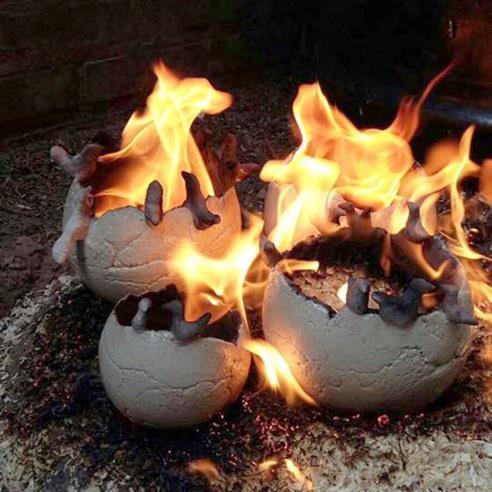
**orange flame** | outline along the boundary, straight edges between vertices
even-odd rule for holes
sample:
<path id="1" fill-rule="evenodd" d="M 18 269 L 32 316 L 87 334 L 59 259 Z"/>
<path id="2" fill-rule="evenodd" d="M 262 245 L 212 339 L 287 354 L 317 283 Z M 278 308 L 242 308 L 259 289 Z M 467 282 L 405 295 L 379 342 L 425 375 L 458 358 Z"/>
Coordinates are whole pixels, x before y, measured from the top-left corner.
<path id="1" fill-rule="evenodd" d="M 215 464 L 209 459 L 204 458 L 195 460 L 189 463 L 188 467 L 188 471 L 193 474 L 200 474 L 206 477 L 209 482 L 213 482 L 220 479 L 220 474 Z"/>
<path id="2" fill-rule="evenodd" d="M 450 214 L 441 216 L 438 231 L 447 238 L 450 250 L 460 258 L 465 269 L 470 287 L 475 308 L 475 315 L 486 322 L 492 322 L 492 314 L 485 312 L 483 305 L 492 301 L 492 288 L 489 284 L 489 280 L 480 263 L 491 259 L 473 250 L 468 243 L 467 236 L 463 226 L 463 222 L 465 218 L 465 209 L 464 202 L 460 189 L 460 182 L 467 177 L 482 177 L 485 170 L 470 160 L 470 151 L 474 128 L 470 127 L 464 133 L 452 157 L 448 156 L 447 164 L 436 168 L 434 174 L 427 174 L 408 176 L 405 186 L 409 189 L 413 189 L 413 196 L 419 198 L 424 194 L 437 195 L 442 190 L 447 190 L 450 200 Z M 429 168 L 426 162 L 424 173 Z"/>
<path id="3" fill-rule="evenodd" d="M 302 139 L 299 147 L 285 160 L 271 160 L 266 163 L 260 175 L 261 179 L 270 183 L 271 194 L 275 193 L 276 210 L 267 210 L 266 224 L 268 237 L 280 251 L 290 250 L 296 243 L 313 235 L 331 235 L 345 224 L 343 216 L 339 223 L 331 214 L 343 200 L 351 202 L 359 213 L 364 209 L 371 209 L 373 224 L 395 234 L 405 226 L 408 216 L 407 201 L 419 203 L 422 226 L 431 234 L 440 233 L 447 238 L 453 253 L 462 259 L 469 279 L 477 316 L 490 320 L 490 316 L 479 306 L 491 300 L 492 289 L 479 262 L 491 260 L 470 247 L 462 223 L 465 216 L 464 202 L 460 189 L 461 180 L 470 177 L 480 178 L 480 194 L 487 201 L 492 200 L 490 181 L 492 165 L 487 160 L 481 168 L 469 159 L 474 128 L 470 127 L 464 133 L 459 144 L 449 141 L 441 142 L 431 148 L 423 166 L 416 166 L 409 142 L 417 129 L 421 107 L 430 92 L 453 68 L 453 63 L 430 82 L 418 100 L 404 99 L 393 123 L 386 129 L 357 129 L 345 115 L 327 101 L 318 84 L 302 85 L 293 104 L 293 112 Z M 421 244 L 409 244 L 406 252 L 430 278 L 438 279 L 447 268 L 445 263 L 435 270 L 424 257 Z M 448 216 L 437 213 L 437 202 L 442 193 L 448 193 L 450 200 L 450 212 Z M 391 266 L 390 246 L 386 243 L 381 261 L 384 271 L 389 274 Z"/>
<path id="4" fill-rule="evenodd" d="M 207 312 L 212 314 L 211 321 L 217 320 L 231 310 L 237 310 L 241 315 L 244 327 L 248 328 L 245 300 L 250 306 L 262 291 L 268 276 L 269 270 L 259 258 L 259 241 L 264 222 L 258 217 L 250 215 L 248 228 L 232 240 L 227 252 L 219 258 L 207 256 L 198 250 L 191 240 L 182 241 L 171 260 L 174 269 L 180 277 L 185 299 L 185 319 L 194 321 Z M 241 346 L 256 356 L 255 360 L 265 382 L 276 391 L 280 391 L 290 404 L 300 400 L 315 405 L 315 401 L 307 394 L 296 381 L 283 357 L 273 347 L 263 340 L 253 340 L 240 338 Z M 318 262 L 283 259 L 278 266 L 282 271 L 291 272 L 298 270 L 318 269 Z"/>
<path id="5" fill-rule="evenodd" d="M 492 205 L 492 159 L 488 159 L 483 162 L 480 174 L 480 191 L 483 197 L 487 200 L 490 205 Z"/>
<path id="6" fill-rule="evenodd" d="M 311 479 L 305 474 L 304 474 L 291 458 L 287 458 L 283 460 L 283 462 L 287 470 L 295 479 L 305 490 L 309 491 L 313 490 L 313 484 Z M 261 472 L 269 472 L 275 467 L 279 466 L 282 462 L 275 458 L 271 458 L 264 461 L 257 466 Z"/>
<path id="7" fill-rule="evenodd" d="M 289 405 L 293 405 L 301 400 L 311 405 L 317 405 L 316 401 L 306 393 L 296 380 L 285 360 L 275 347 L 263 340 L 256 339 L 254 340 L 245 340 L 244 347 L 254 355 L 261 374 L 265 380 L 266 384 L 275 391 L 280 392 L 284 397 Z"/>
<path id="8" fill-rule="evenodd" d="M 400 199 L 399 190 L 403 179 L 412 168 L 415 160 L 408 142 L 417 128 L 420 108 L 431 89 L 450 71 L 451 65 L 433 79 L 417 102 L 406 98 L 402 103 L 397 116 L 391 126 L 384 130 L 372 128 L 361 130 L 355 127 L 343 113 L 328 103 L 318 83 L 301 86 L 293 105 L 293 112 L 303 140 L 297 150 L 284 161 L 276 160 L 268 161 L 262 169 L 261 177 L 264 181 L 276 183 L 280 188 L 277 210 L 277 224 L 268 236 L 281 251 L 289 249 L 297 242 L 316 232 L 316 224 L 323 224 L 323 234 L 330 228 L 334 231 L 339 227 L 328 220 L 327 207 L 334 196 L 342 197 L 361 209 L 381 210 L 392 205 Z M 402 215 L 398 224 L 394 224 L 396 217 L 392 218 L 394 228 L 402 228 L 405 222 Z"/>
<path id="9" fill-rule="evenodd" d="M 190 240 L 184 240 L 177 249 L 171 260 L 174 269 L 182 279 L 186 301 L 185 306 L 185 317 L 189 320 L 195 320 L 208 311 L 213 315 L 211 321 L 216 320 L 232 309 L 237 309 L 246 323 L 246 315 L 244 302 L 246 278 L 251 266 L 259 253 L 259 240 L 263 225 L 263 221 L 258 217 L 250 215 L 250 227 L 232 240 L 228 251 L 220 258 L 207 256 L 197 249 L 196 245 Z"/>
<path id="10" fill-rule="evenodd" d="M 110 209 L 127 205 L 143 206 L 148 185 L 154 180 L 158 180 L 164 189 L 163 210 L 165 211 L 182 204 L 186 197 L 184 182 L 181 177 L 181 171 L 192 172 L 197 178 L 204 196 L 214 195 L 213 187 L 202 157 L 190 131 L 191 126 L 196 117 L 202 113 L 215 114 L 222 112 L 231 105 L 232 95 L 215 90 L 207 79 L 201 78 L 180 78 L 161 62 L 153 66 L 157 81 L 147 101 L 144 112 L 133 112 L 122 133 L 122 147 L 119 151 L 101 156 L 98 161 L 107 165 L 114 164 L 102 188 L 96 191 L 96 217 Z"/>

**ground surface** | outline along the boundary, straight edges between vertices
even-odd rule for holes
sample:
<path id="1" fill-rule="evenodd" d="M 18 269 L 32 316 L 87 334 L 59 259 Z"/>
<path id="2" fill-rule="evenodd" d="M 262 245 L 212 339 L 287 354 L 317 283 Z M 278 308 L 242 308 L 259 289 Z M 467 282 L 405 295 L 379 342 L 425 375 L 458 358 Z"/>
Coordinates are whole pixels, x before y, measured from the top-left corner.
<path id="1" fill-rule="evenodd" d="M 141 430 L 120 418 L 108 401 L 98 377 L 97 358 L 98 337 L 112 306 L 95 298 L 89 291 L 50 260 L 50 248 L 59 231 L 63 199 L 69 180 L 49 163 L 48 148 L 59 139 L 76 150 L 101 127 L 99 123 L 47 131 L 8 142 L 0 159 L 0 220 L 2 225 L 0 235 L 0 370 L 0 490 L 12 491 L 23 490 L 252 490 L 256 491 L 301 490 L 489 490 L 492 479 L 492 407 L 489 397 L 490 371 L 484 360 L 483 342 L 486 335 L 479 330 L 473 353 L 462 376 L 449 393 L 425 413 L 411 416 L 343 416 L 309 407 L 287 408 L 282 399 L 267 392 L 259 393 L 254 371 L 240 400 L 226 412 L 200 428 L 170 433 Z M 233 131 L 239 136 L 241 157 L 246 161 L 261 162 L 292 147 L 287 116 L 297 83 L 286 80 L 282 85 L 248 86 L 236 91 L 236 106 L 229 112 L 210 121 L 215 132 Z M 252 209 L 260 209 L 265 187 L 252 178 L 241 186 L 243 204 Z M 205 458 L 211 460 L 219 471 L 209 480 L 188 470 L 191 461 Z M 120 116 L 104 127 L 117 134 L 126 119 Z M 261 471 L 258 464 L 274 456 L 279 464 L 269 471 Z M 295 479 L 284 459 L 293 459 L 303 474 Z M 251 312 L 253 326 L 259 331 L 258 316 Z"/>

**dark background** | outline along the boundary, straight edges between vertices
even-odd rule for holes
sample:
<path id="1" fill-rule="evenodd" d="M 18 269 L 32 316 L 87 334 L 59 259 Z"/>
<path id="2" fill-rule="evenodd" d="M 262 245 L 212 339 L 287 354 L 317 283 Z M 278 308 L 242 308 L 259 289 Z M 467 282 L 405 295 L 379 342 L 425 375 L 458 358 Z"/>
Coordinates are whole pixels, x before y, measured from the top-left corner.
<path id="1" fill-rule="evenodd" d="M 0 129 L 3 135 L 90 118 L 97 115 L 124 111 L 142 102 L 153 82 L 149 69 L 151 60 L 162 58 L 174 68 L 188 74 L 208 76 L 220 82 L 222 76 L 230 88 L 256 77 L 260 85 L 267 70 L 307 80 L 319 78 L 336 101 L 355 117 L 372 118 L 371 105 L 378 105 L 390 113 L 402 92 L 416 92 L 454 56 L 459 55 L 463 64 L 439 91 L 452 103 L 464 101 L 478 110 L 481 114 L 453 114 L 450 120 L 482 118 L 483 127 L 490 124 L 490 85 L 492 78 L 492 3 L 488 0 L 344 0 L 340 1 L 220 0 L 17 0 L 0 2 Z M 450 109 L 438 101 L 434 112 L 440 117 Z M 379 108 L 377 114 L 383 118 L 387 116 Z"/>

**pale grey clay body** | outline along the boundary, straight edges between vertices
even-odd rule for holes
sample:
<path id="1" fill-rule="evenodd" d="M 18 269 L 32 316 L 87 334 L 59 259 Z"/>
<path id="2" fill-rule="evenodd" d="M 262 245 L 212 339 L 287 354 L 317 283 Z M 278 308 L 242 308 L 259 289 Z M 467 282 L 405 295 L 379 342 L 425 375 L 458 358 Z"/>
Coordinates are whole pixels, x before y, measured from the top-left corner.
<path id="1" fill-rule="evenodd" d="M 195 229 L 191 212 L 187 208 L 178 207 L 165 213 L 161 222 L 156 226 L 148 223 L 142 211 L 135 207 L 129 206 L 109 211 L 98 218 L 91 219 L 85 239 L 77 242 L 75 251 L 69 260 L 87 286 L 99 296 L 111 301 L 116 301 L 129 294 L 137 295 L 144 292 L 162 289 L 171 283 L 179 284 L 179 278 L 170 270 L 168 260 L 181 240 L 188 239 L 203 253 L 213 256 L 219 256 L 226 251 L 231 237 L 241 231 L 241 217 L 239 204 L 235 190 L 231 188 L 221 197 L 208 197 L 206 201 L 209 210 L 220 216 L 221 222 L 203 230 Z M 70 218 L 73 208 L 73 198 L 80 186 L 76 180 L 71 186 L 66 199 L 63 218 L 64 223 Z"/>
<path id="2" fill-rule="evenodd" d="M 101 377 L 108 396 L 117 409 L 125 416 L 138 424 L 166 429 L 193 426 L 206 421 L 238 397 L 248 376 L 250 361 L 250 353 L 236 345 L 216 338 L 202 338 L 185 345 L 177 343 L 170 331 L 136 331 L 130 326 L 119 325 L 113 312 L 104 326 L 99 345 L 99 361 Z"/>
<path id="3" fill-rule="evenodd" d="M 387 410 L 410 411 L 428 404 L 437 398 L 452 384 L 464 365 L 471 341 L 471 330 L 469 326 L 449 323 L 441 310 L 419 316 L 415 322 L 408 327 L 402 328 L 386 324 L 378 314 L 358 315 L 345 308 L 330 319 L 326 307 L 317 301 L 307 298 L 292 285 L 281 272 L 273 269 L 265 294 L 263 306 L 263 328 L 266 339 L 276 347 L 286 360 L 296 379 L 309 394 L 323 405 L 345 410 L 366 411 Z"/>

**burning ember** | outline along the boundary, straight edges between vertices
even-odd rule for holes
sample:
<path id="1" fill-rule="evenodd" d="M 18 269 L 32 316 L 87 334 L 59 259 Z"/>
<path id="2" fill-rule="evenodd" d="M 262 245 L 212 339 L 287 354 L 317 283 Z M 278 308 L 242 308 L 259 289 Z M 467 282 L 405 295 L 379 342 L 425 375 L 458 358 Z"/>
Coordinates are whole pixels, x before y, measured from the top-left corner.
<path id="1" fill-rule="evenodd" d="M 95 293 L 114 302 L 130 293 L 137 295 L 149 290 L 157 290 L 177 281 L 167 261 L 183 238 L 189 238 L 199 250 L 216 257 L 224 253 L 227 242 L 241 230 L 240 209 L 234 187 L 236 182 L 255 166 L 238 164 L 236 156 L 237 141 L 232 135 L 228 135 L 217 153 L 212 149 L 209 134 L 203 129 L 194 137 L 191 132 L 192 123 L 201 114 L 218 114 L 229 107 L 233 97 L 213 88 L 207 80 L 191 78 L 180 79 L 161 63 L 155 66 L 157 81 L 144 112 L 134 112 L 123 131 L 120 149 L 116 151 L 108 136 L 100 134 L 77 155 L 72 156 L 60 145 L 51 149 L 52 158 L 74 178 L 65 203 L 63 233 L 53 247 L 53 257 L 61 264 L 69 258 L 84 281 Z"/>

